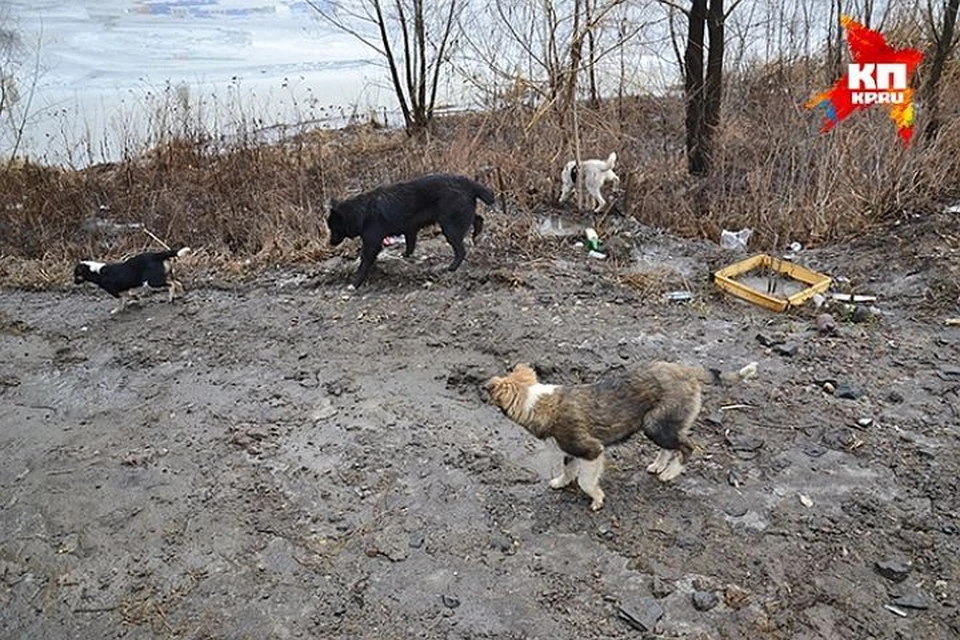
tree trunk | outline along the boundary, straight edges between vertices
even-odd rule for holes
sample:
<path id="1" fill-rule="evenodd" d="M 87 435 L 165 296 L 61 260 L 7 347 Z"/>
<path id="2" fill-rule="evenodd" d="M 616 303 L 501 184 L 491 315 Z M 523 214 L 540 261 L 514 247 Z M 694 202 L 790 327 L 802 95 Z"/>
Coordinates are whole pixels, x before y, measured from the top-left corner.
<path id="1" fill-rule="evenodd" d="M 704 126 L 701 145 L 708 174 L 712 161 L 714 135 L 719 125 L 722 99 L 723 64 L 724 56 L 724 15 L 723 0 L 710 0 L 707 22 L 709 44 L 706 73 L 703 122 Z"/>
<path id="2" fill-rule="evenodd" d="M 960 7 L 960 0 L 948 0 L 945 5 L 942 25 L 939 34 L 934 33 L 934 52 L 928 75 L 922 89 L 923 100 L 926 105 L 929 114 L 927 123 L 924 129 L 924 138 L 928 141 L 932 141 L 937 137 L 942 123 L 940 118 L 939 105 L 940 83 L 944 66 L 953 48 L 955 28 Z M 933 24 L 933 16 L 931 15 L 930 23 Z"/>
<path id="3" fill-rule="evenodd" d="M 704 49 L 705 25 L 707 14 L 707 0 L 693 0 L 692 7 L 688 16 L 689 20 L 687 40 L 684 58 L 686 114 L 685 122 L 686 134 L 686 146 L 689 174 L 698 176 L 707 175 L 707 165 L 703 149 L 704 111 Z"/>

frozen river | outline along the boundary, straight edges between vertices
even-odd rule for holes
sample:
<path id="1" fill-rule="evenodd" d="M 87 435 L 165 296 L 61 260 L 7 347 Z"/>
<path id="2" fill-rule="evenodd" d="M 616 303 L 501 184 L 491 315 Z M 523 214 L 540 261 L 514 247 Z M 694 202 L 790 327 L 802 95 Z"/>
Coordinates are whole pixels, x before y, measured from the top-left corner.
<path id="1" fill-rule="evenodd" d="M 166 129 L 199 125 L 205 130 L 230 135 L 242 129 L 260 129 L 307 122 L 337 127 L 355 112 L 362 117 L 373 111 L 394 110 L 396 102 L 373 52 L 348 35 L 333 31 L 303 0 L 45 0 L 0 0 L 0 26 L 17 34 L 19 66 L 15 67 L 19 99 L 10 116 L 27 115 L 19 152 L 47 162 L 80 166 L 121 157 L 127 151 L 134 152 Z M 0 155 L 8 155 L 15 141 L 9 123 L 0 138 Z M 162 121 L 161 113 L 177 113 L 176 122 Z"/>

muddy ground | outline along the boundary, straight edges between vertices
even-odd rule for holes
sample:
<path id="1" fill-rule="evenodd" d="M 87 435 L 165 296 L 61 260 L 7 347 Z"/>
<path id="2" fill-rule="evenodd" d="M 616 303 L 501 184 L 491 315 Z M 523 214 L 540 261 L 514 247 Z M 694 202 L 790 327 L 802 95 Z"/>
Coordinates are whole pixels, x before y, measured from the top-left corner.
<path id="1" fill-rule="evenodd" d="M 299 268 L 271 270 L 246 283 L 229 283 L 180 265 L 189 292 L 172 306 L 159 294 L 113 317 L 111 298 L 89 286 L 34 292 L 4 289 L 0 304 L 0 632 L 3 638 L 803 638 L 957 638 L 960 634 L 960 330 L 943 319 L 960 314 L 950 293 L 957 277 L 958 215 L 917 218 L 849 244 L 800 253 L 801 261 L 879 297 L 874 311 L 852 320 L 836 305 L 837 335 L 818 335 L 811 308 L 778 315 L 721 295 L 705 275 L 733 258 L 718 247 L 634 228 L 622 246 L 636 245 L 635 254 L 617 262 L 592 260 L 561 238 L 549 259 L 510 254 L 497 244 L 495 222 L 457 274 L 443 273 L 450 250 L 436 237 L 422 241 L 419 262 L 402 261 L 391 248 L 367 286 L 351 293 L 343 286 L 356 264 L 341 258 Z M 662 486 L 644 471 L 655 450 L 641 438 L 611 450 L 604 510 L 594 514 L 580 490 L 551 491 L 546 482 L 559 467 L 559 454 L 484 404 L 479 384 L 518 361 L 534 362 L 547 382 L 573 383 L 657 357 L 733 368 L 757 360 L 761 377 L 732 388 L 709 388 L 695 434 L 703 449 L 677 481 Z M 656 278 L 621 280 L 620 274 L 666 268 L 683 274 L 695 298 L 687 303 L 664 302 Z M 863 396 L 842 399 L 845 384 Z"/>

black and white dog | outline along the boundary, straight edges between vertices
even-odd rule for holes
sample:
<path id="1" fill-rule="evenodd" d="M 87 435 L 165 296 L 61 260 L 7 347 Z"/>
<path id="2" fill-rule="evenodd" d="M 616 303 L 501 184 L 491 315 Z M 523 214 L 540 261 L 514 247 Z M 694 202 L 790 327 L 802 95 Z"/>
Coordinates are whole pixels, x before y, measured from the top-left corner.
<path id="1" fill-rule="evenodd" d="M 414 250 L 419 230 L 434 223 L 439 224 L 444 236 L 453 249 L 455 257 L 447 269 L 454 272 L 465 258 L 464 237 L 472 225 L 474 241 L 482 230 L 483 218 L 476 213 L 476 198 L 482 199 L 487 205 L 493 205 L 495 194 L 483 185 L 464 176 L 445 174 L 435 174 L 380 187 L 344 201 L 333 201 L 327 221 L 332 245 L 337 246 L 346 238 L 361 237 L 362 243 L 360 267 L 351 282 L 355 288 L 364 282 L 383 247 L 383 241 L 387 236 L 403 235 L 406 245 L 404 257 L 410 257 Z"/>
<path id="2" fill-rule="evenodd" d="M 617 154 L 613 151 L 606 160 L 596 159 L 583 160 L 578 166 L 576 161 L 572 160 L 567 163 L 561 173 L 562 192 L 558 201 L 564 203 L 574 192 L 577 188 L 579 179 L 588 194 L 592 197 L 596 204 L 594 211 L 598 212 L 607 204 L 600 191 L 606 182 L 612 182 L 615 188 L 619 188 L 620 179 L 613 170 L 617 159 Z"/>
<path id="3" fill-rule="evenodd" d="M 130 290 L 143 286 L 168 289 L 170 303 L 174 298 L 176 289 L 184 290 L 182 283 L 172 277 L 173 259 L 190 253 L 190 248 L 184 247 L 168 251 L 144 253 L 130 258 L 124 262 L 108 264 L 94 261 L 80 261 L 74 269 L 74 284 L 92 282 L 119 300 L 119 304 L 110 314 L 116 313 L 124 309 L 126 304 L 126 295 Z"/>

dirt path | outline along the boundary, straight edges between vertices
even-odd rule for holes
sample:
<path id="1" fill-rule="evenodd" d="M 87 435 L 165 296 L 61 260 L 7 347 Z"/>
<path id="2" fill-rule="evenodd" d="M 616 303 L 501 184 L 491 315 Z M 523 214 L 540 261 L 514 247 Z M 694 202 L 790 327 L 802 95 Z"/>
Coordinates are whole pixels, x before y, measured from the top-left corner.
<path id="1" fill-rule="evenodd" d="M 645 298 L 610 279 L 611 266 L 568 252 L 561 260 L 526 262 L 477 248 L 457 275 L 438 274 L 447 257 L 437 240 L 424 242 L 425 265 L 386 259 L 368 288 L 347 294 L 341 286 L 353 265 L 331 262 L 332 272 L 272 272 L 248 285 L 224 287 L 195 280 L 186 298 L 171 306 L 158 295 L 114 318 L 107 314 L 112 302 L 93 289 L 2 293 L 0 308 L 0 636 L 7 638 L 90 637 L 261 638 L 635 638 L 644 635 L 620 615 L 653 621 L 659 638 L 956 638 L 960 632 L 960 329 L 942 326 L 942 313 L 918 312 L 944 267 L 916 268 L 933 248 L 920 242 L 913 254 L 881 242 L 805 254 L 810 266 L 857 279 L 880 296 L 881 316 L 860 324 L 840 321 L 836 337 L 812 332 L 813 312 L 774 315 L 720 296 L 700 276 L 729 258 L 714 248 L 662 238 L 641 244 L 638 265 L 683 264 L 697 297 L 680 305 Z M 605 479 L 606 507 L 596 514 L 578 491 L 552 492 L 545 483 L 560 462 L 553 446 L 536 441 L 481 400 L 479 383 L 521 360 L 535 363 L 549 382 L 590 381 L 606 370 L 655 358 L 737 367 L 756 359 L 762 376 L 737 388 L 709 389 L 695 434 L 705 450 L 676 482 L 661 487 L 644 470 L 654 451 L 641 439 L 615 449 Z M 864 391 L 859 399 L 844 399 L 823 391 L 825 380 Z"/>

